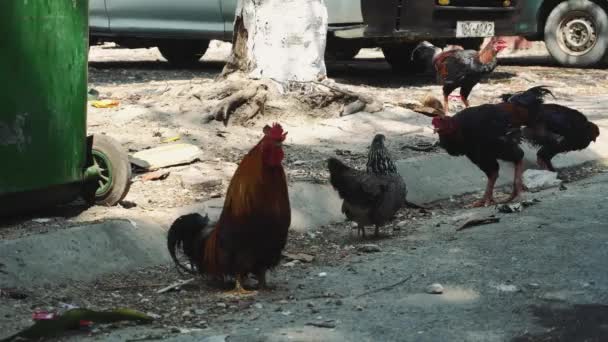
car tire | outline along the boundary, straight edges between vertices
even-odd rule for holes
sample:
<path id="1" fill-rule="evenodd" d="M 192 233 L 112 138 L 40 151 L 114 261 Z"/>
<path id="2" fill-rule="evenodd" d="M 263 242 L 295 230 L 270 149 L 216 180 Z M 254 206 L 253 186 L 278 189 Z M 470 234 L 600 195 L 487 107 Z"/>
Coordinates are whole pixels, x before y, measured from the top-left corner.
<path id="1" fill-rule="evenodd" d="M 561 3 L 552 10 L 547 19 L 544 30 L 544 39 L 546 46 L 552 57 L 562 65 L 573 67 L 588 67 L 597 65 L 606 58 L 608 49 L 608 16 L 605 10 L 597 4 L 588 0 L 575 0 Z"/>
<path id="2" fill-rule="evenodd" d="M 334 44 L 328 43 L 325 53 L 326 58 L 330 60 L 351 60 L 358 54 L 361 49 L 360 47 L 354 44 L 336 43 Z"/>
<path id="3" fill-rule="evenodd" d="M 162 56 L 171 64 L 177 66 L 191 66 L 196 64 L 204 54 L 208 48 L 209 42 L 208 40 L 167 40 L 158 43 L 158 48 Z"/>
<path id="4" fill-rule="evenodd" d="M 424 67 L 412 60 L 411 56 L 413 51 L 419 43 L 405 43 L 398 45 L 392 45 L 381 47 L 386 61 L 390 64 L 392 69 L 396 72 L 402 74 L 413 73 L 417 70 L 422 71 Z"/>

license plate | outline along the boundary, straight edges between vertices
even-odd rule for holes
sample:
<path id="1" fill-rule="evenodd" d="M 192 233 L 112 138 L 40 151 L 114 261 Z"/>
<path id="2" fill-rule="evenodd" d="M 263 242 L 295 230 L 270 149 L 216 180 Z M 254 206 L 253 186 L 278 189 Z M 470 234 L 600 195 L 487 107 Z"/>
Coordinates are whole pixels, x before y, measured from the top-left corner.
<path id="1" fill-rule="evenodd" d="M 488 21 L 458 21 L 456 29 L 456 37 L 460 38 L 471 37 L 489 37 L 494 36 L 495 28 L 494 22 Z"/>

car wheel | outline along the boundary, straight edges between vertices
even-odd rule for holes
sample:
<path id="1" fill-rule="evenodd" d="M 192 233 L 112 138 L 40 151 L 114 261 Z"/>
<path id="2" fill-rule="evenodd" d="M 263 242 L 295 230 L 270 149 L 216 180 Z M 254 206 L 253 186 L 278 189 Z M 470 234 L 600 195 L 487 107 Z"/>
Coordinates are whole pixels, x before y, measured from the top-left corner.
<path id="1" fill-rule="evenodd" d="M 361 48 L 354 44 L 328 44 L 325 53 L 326 58 L 332 60 L 352 60 L 359 52 Z"/>
<path id="2" fill-rule="evenodd" d="M 422 70 L 425 68 L 412 60 L 412 52 L 419 43 L 402 43 L 404 44 L 387 46 L 381 47 L 386 60 L 391 66 L 393 70 L 399 73 L 412 73 L 418 70 Z"/>
<path id="3" fill-rule="evenodd" d="M 597 65 L 606 57 L 608 46 L 608 16 L 605 10 L 597 4 L 588 0 L 562 2 L 552 10 L 546 21 L 544 34 L 546 47 L 552 56 L 562 65 L 574 67 L 585 67 Z"/>
<path id="4" fill-rule="evenodd" d="M 163 57 L 170 63 L 177 66 L 191 66 L 197 63 L 207 50 L 210 41 L 202 40 L 167 40 L 158 43 L 158 48 Z"/>

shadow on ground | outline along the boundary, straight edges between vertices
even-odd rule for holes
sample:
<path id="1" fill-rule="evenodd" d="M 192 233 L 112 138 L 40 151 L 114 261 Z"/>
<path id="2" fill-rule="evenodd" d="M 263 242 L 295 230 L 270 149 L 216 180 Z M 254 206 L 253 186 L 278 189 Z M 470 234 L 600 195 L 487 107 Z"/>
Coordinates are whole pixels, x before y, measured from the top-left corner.
<path id="1" fill-rule="evenodd" d="M 543 342 L 548 341 L 579 342 L 595 342 L 606 341 L 608 338 L 608 305 L 602 304 L 588 304 L 582 305 L 578 304 L 572 306 L 566 307 L 550 305 L 542 306 L 535 306 L 531 307 L 532 314 L 536 317 L 537 323 L 544 327 L 546 331 L 539 334 L 527 334 L 514 338 L 511 342 Z"/>

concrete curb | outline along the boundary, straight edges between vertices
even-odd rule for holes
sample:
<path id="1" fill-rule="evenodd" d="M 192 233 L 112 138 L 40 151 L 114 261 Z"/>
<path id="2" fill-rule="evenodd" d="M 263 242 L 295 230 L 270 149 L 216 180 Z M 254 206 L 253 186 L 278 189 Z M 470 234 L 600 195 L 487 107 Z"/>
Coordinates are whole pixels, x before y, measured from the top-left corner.
<path id="1" fill-rule="evenodd" d="M 145 223 L 119 220 L 112 220 L 107 222 L 60 230 L 40 235 L 33 235 L 18 239 L 0 241 L 0 259 L 4 265 L 3 269 L 4 273 L 0 273 L 0 285 L 10 287 L 27 287 L 33 284 L 60 283 L 72 280 L 92 280 L 107 273 L 128 271 L 143 267 L 169 263 L 171 259 L 166 248 L 166 233 L 162 227 Z"/>

